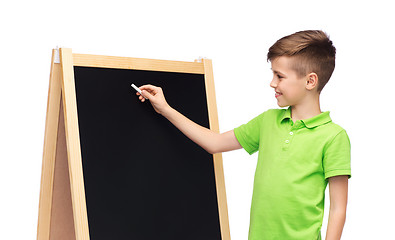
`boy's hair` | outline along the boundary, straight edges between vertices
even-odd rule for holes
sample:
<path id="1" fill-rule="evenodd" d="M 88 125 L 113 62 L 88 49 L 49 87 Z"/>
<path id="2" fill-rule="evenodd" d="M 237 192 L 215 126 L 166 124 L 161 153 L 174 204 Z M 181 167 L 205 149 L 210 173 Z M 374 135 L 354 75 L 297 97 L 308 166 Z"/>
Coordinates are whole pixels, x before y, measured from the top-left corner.
<path id="1" fill-rule="evenodd" d="M 291 67 L 296 71 L 299 77 L 303 77 L 312 72 L 316 73 L 318 77 L 318 84 L 317 91 L 320 93 L 330 78 L 335 68 L 335 61 L 336 49 L 326 33 L 320 30 L 308 30 L 304 31 L 300 31 L 282 38 L 270 47 L 267 56 L 267 61 L 273 61 L 276 57 L 286 56 L 295 58 Z"/>

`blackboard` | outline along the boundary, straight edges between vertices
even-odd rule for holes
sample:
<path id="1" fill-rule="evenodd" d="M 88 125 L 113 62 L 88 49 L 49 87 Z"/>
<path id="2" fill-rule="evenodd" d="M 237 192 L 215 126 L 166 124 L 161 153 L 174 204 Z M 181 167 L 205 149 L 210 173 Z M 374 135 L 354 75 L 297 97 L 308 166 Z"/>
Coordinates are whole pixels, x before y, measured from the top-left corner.
<path id="1" fill-rule="evenodd" d="M 211 59 L 201 59 L 190 62 L 94 55 L 72 53 L 71 49 L 61 48 L 52 50 L 52 57 L 46 119 L 37 234 L 37 240 L 78 240 L 129 239 L 148 240 L 155 239 L 188 240 L 201 239 L 230 240 L 230 236 L 222 157 L 222 153 L 210 154 L 188 138 L 165 118 L 154 110 L 149 101 L 141 103 L 131 85 L 151 84 L 162 87 L 167 101 L 171 106 L 196 123 L 219 133 L 212 64 Z"/>
<path id="2" fill-rule="evenodd" d="M 185 136 L 163 116 L 155 112 L 148 100 L 142 104 L 131 86 L 132 82 L 137 86 L 151 84 L 162 87 L 167 101 L 171 106 L 199 125 L 209 128 L 209 123 L 204 74 L 89 67 L 74 66 L 75 87 L 78 113 L 78 120 L 89 231 L 90 240 L 118 239 L 155 240 L 186 240 L 190 239 L 203 240 L 217 240 L 221 239 L 213 156 Z"/>

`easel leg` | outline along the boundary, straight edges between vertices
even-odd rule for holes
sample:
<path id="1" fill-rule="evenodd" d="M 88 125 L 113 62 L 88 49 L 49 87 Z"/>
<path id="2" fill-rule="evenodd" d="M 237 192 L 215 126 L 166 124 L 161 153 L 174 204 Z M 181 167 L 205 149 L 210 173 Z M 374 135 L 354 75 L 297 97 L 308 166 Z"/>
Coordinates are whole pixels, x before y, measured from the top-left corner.
<path id="1" fill-rule="evenodd" d="M 50 79 L 48 97 L 43 156 L 40 196 L 37 236 L 37 240 L 62 239 L 75 239 L 74 224 L 72 215 L 70 191 L 70 183 L 68 175 L 67 154 L 65 139 L 65 132 L 63 116 L 63 112 L 61 98 L 61 65 L 58 63 L 54 63 L 55 49 L 52 54 Z"/>

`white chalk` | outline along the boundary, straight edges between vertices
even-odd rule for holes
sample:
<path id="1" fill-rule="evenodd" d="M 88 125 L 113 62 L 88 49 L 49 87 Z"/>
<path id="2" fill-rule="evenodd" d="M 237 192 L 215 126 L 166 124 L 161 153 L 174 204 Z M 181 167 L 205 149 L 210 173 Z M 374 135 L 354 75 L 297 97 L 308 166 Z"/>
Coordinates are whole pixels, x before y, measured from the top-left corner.
<path id="1" fill-rule="evenodd" d="M 146 99 L 149 99 L 143 95 L 141 90 L 136 86 L 133 84 L 130 85 L 138 92 Z"/>

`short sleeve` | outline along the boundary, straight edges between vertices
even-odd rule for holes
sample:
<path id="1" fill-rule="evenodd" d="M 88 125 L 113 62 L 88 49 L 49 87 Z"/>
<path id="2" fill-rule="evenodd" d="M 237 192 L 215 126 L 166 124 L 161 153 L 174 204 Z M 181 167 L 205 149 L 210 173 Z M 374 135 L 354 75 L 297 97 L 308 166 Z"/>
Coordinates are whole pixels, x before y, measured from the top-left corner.
<path id="1" fill-rule="evenodd" d="M 241 146 L 247 151 L 250 155 L 256 152 L 259 148 L 260 129 L 264 117 L 264 113 L 261 113 L 261 114 L 257 116 L 245 124 L 243 124 L 236 128 L 234 128 L 234 133 Z"/>
<path id="2" fill-rule="evenodd" d="M 325 179 L 335 176 L 342 175 L 348 175 L 351 179 L 351 146 L 349 138 L 345 130 L 344 129 L 338 133 L 328 145 L 324 148 L 323 164 Z"/>

